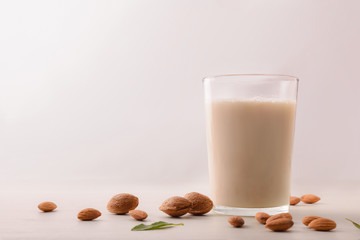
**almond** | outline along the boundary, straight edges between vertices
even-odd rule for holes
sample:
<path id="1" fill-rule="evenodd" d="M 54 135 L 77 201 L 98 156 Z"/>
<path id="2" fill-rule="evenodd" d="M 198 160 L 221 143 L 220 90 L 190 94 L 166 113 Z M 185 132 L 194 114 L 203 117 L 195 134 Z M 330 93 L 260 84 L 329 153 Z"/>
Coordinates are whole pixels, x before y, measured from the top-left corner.
<path id="1" fill-rule="evenodd" d="M 290 205 L 295 205 L 299 203 L 300 202 L 300 198 L 299 198 L 295 196 L 291 196 L 290 199 Z"/>
<path id="2" fill-rule="evenodd" d="M 109 212 L 117 214 L 123 214 L 127 213 L 131 210 L 135 209 L 138 206 L 139 202 L 138 198 L 135 196 L 131 194 L 125 193 L 120 193 L 122 194 L 118 194 L 112 197 L 108 203 L 107 208 Z"/>
<path id="3" fill-rule="evenodd" d="M 294 223 L 293 222 L 290 218 L 289 218 L 281 217 L 283 218 L 279 218 L 266 223 L 265 227 L 266 227 L 273 231 L 285 231 L 292 227 Z"/>
<path id="4" fill-rule="evenodd" d="M 329 231 L 336 228 L 336 223 L 332 220 L 324 218 L 318 218 L 310 222 L 308 226 L 312 229 L 316 230 L 317 231 Z"/>
<path id="5" fill-rule="evenodd" d="M 302 219 L 302 223 L 307 226 L 309 225 L 309 223 L 318 218 L 321 218 L 317 216 L 307 216 Z"/>
<path id="6" fill-rule="evenodd" d="M 312 204 L 318 202 L 320 199 L 321 198 L 317 196 L 312 194 L 308 194 L 301 196 L 301 201 L 308 204 Z"/>
<path id="7" fill-rule="evenodd" d="M 58 207 L 57 206 L 56 204 L 52 202 L 46 201 L 47 202 L 43 202 L 38 205 L 38 207 L 41 211 L 45 212 L 49 212 L 54 210 Z"/>
<path id="8" fill-rule="evenodd" d="M 232 226 L 237 227 L 242 227 L 244 225 L 244 221 L 242 217 L 238 216 L 232 216 L 228 218 L 228 221 Z"/>
<path id="9" fill-rule="evenodd" d="M 89 221 L 98 218 L 100 215 L 101 217 L 101 212 L 93 208 L 88 208 L 81 210 L 78 214 L 78 219 L 84 221 Z"/>
<path id="10" fill-rule="evenodd" d="M 258 222 L 262 224 L 266 224 L 267 219 L 270 218 L 270 215 L 266 213 L 262 212 L 258 212 L 257 214 L 256 212 L 255 218 Z"/>
<path id="11" fill-rule="evenodd" d="M 145 211 L 139 210 L 130 210 L 129 212 L 130 216 L 137 220 L 138 220 L 140 221 L 145 219 L 149 216 L 148 215 Z"/>
<path id="12" fill-rule="evenodd" d="M 270 217 L 266 220 L 266 224 L 274 220 L 282 218 L 287 218 L 291 220 L 292 220 L 292 218 L 291 214 L 287 213 L 279 213 L 281 214 L 277 214 Z"/>
<path id="13" fill-rule="evenodd" d="M 164 201 L 162 205 L 159 208 L 160 210 L 173 217 L 179 217 L 186 214 L 187 213 L 192 210 L 192 202 L 185 198 L 178 196 L 174 196 Z"/>
<path id="14" fill-rule="evenodd" d="M 208 197 L 202 194 L 196 192 L 192 192 L 187 194 L 183 197 L 185 198 L 192 202 L 192 207 L 189 213 L 195 215 L 202 215 L 207 213 L 213 208 L 213 204 L 212 200 Z"/>

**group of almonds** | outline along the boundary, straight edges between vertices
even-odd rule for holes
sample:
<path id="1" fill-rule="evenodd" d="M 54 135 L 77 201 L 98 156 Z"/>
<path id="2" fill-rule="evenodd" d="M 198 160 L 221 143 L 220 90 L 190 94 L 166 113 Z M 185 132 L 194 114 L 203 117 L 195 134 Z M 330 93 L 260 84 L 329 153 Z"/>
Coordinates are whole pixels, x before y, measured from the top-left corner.
<path id="1" fill-rule="evenodd" d="M 317 196 L 312 194 L 305 194 L 307 195 L 302 195 L 301 198 L 295 196 L 291 196 L 290 199 L 290 205 L 296 205 L 301 201 L 307 204 L 312 204 L 318 202 L 320 199 L 321 198 Z"/>
<path id="2" fill-rule="evenodd" d="M 202 194 L 195 192 L 190 192 L 183 197 L 177 196 L 171 197 L 164 201 L 159 209 L 170 216 L 175 217 L 179 217 L 189 213 L 193 215 L 202 215 L 208 213 L 213 207 L 213 203 L 210 198 Z M 107 205 L 108 211 L 115 214 L 124 214 L 129 213 L 131 217 L 140 221 L 146 219 L 148 215 L 145 211 L 139 210 L 135 210 L 139 203 L 139 199 L 135 196 L 127 193 L 123 193 L 115 195 L 111 198 Z M 287 213 L 282 213 L 271 216 L 269 214 L 262 212 L 258 212 L 255 217 L 258 222 L 265 225 L 265 227 L 273 231 L 286 231 L 294 225 L 291 214 Z M 303 218 L 302 223 L 312 229 L 319 231 L 330 231 L 336 227 L 336 223 L 332 220 L 316 216 L 308 216 Z M 93 208 L 87 208 L 80 211 L 77 217 L 83 221 L 87 221 L 95 219 L 101 216 L 101 212 Z M 290 197 L 290 205 L 296 205 L 301 201 L 308 204 L 312 204 L 320 200 L 318 196 L 310 194 L 301 196 L 301 198 L 293 196 Z M 43 202 L 38 205 L 39 209 L 45 212 L 53 211 L 57 208 L 56 204 L 52 202 Z M 232 216 L 228 218 L 228 222 L 235 227 L 242 227 L 245 222 L 240 216 Z"/>
<path id="3" fill-rule="evenodd" d="M 117 214 L 124 214 L 129 213 L 134 219 L 138 220 L 142 220 L 147 217 L 147 213 L 143 211 L 139 210 L 134 210 L 138 205 L 139 201 L 137 197 L 133 195 L 126 193 L 122 193 L 116 195 L 112 197 L 108 203 L 107 208 L 109 212 Z M 101 216 L 101 212 L 96 209 L 92 208 L 85 208 L 79 212 L 77 216 L 79 220 L 88 221 L 93 220 Z M 55 210 L 58 206 L 52 202 L 43 202 L 38 205 L 38 207 L 41 211 L 48 212 Z"/>
<path id="4" fill-rule="evenodd" d="M 183 197 L 176 196 L 168 199 L 160 206 L 160 210 L 173 217 L 179 217 L 188 213 L 195 215 L 202 215 L 210 211 L 213 207 L 213 203 L 210 198 L 206 196 L 196 192 L 192 192 L 187 194 Z M 145 211 L 139 210 L 135 210 L 139 203 L 139 199 L 135 196 L 131 194 L 126 193 L 122 193 L 116 195 L 111 198 L 107 205 L 108 211 L 115 214 L 124 214 L 129 213 L 129 215 L 135 219 L 140 221 L 145 219 L 149 216 Z M 93 208 L 87 208 L 80 211 L 77 216 L 79 220 L 86 221 L 93 220 L 101 216 L 101 212 Z M 56 203 L 46 201 L 39 204 L 38 207 L 41 211 L 48 212 L 55 210 L 57 207 Z"/>
<path id="5" fill-rule="evenodd" d="M 285 231 L 292 227 L 295 224 L 292 220 L 292 215 L 288 213 L 282 213 L 271 216 L 268 214 L 263 212 L 259 212 L 255 214 L 255 219 L 260 223 L 265 225 L 265 227 L 273 231 Z M 308 226 L 308 227 L 317 231 L 329 231 L 336 228 L 336 223 L 332 220 L 316 216 L 308 216 L 304 217 L 302 221 L 304 225 Z M 306 194 L 308 195 L 304 195 L 300 198 L 293 196 L 290 197 L 290 205 L 296 205 L 301 201 L 308 204 L 312 204 L 320 200 L 318 196 L 310 194 Z M 232 216 L 227 220 L 232 226 L 237 227 L 242 227 L 245 223 L 243 219 L 239 216 Z"/>
<path id="6" fill-rule="evenodd" d="M 170 216 L 175 217 L 179 217 L 189 213 L 193 215 L 202 215 L 207 213 L 212 210 L 213 206 L 212 200 L 208 197 L 202 194 L 196 192 L 192 192 L 185 195 L 184 197 L 176 196 L 169 198 L 163 202 L 159 209 L 164 212 Z"/>

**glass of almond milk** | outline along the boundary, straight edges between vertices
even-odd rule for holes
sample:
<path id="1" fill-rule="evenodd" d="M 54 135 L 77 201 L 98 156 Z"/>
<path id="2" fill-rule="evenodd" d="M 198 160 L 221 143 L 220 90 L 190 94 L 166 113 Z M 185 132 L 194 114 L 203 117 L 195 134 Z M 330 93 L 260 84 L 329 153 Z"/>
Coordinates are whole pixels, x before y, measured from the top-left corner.
<path id="1" fill-rule="evenodd" d="M 211 195 L 215 205 L 214 212 L 232 215 L 253 216 L 258 212 L 265 212 L 269 214 L 288 212 L 289 208 L 291 165 L 295 121 L 298 81 L 296 77 L 286 75 L 244 74 L 236 74 L 210 77 L 204 78 L 207 132 L 209 170 Z"/>

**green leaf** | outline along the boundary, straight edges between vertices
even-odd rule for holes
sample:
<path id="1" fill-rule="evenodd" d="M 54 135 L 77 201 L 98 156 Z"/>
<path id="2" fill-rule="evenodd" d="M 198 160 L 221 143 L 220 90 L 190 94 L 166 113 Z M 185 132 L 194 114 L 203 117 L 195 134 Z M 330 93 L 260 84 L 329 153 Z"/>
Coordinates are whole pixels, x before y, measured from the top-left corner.
<path id="1" fill-rule="evenodd" d="M 149 230 L 164 229 L 176 226 L 183 225 L 185 225 L 182 223 L 178 224 L 163 222 L 164 221 L 159 221 L 154 223 L 153 223 L 149 225 L 141 224 L 138 225 L 131 229 L 131 231 L 144 231 Z"/>
<path id="2" fill-rule="evenodd" d="M 360 229 L 360 225 L 357 223 L 356 223 L 353 221 L 347 218 L 344 218 L 347 220 L 353 223 L 353 225 L 359 229 Z"/>

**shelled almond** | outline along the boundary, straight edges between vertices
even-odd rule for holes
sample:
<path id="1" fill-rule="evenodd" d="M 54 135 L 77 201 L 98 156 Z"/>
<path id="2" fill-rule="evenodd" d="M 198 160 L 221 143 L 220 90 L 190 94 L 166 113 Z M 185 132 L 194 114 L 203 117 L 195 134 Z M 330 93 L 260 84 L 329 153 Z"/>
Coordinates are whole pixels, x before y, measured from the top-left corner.
<path id="1" fill-rule="evenodd" d="M 90 221 L 95 219 L 101 216 L 101 212 L 93 208 L 88 208 L 81 210 L 78 214 L 78 219 L 84 221 Z"/>
<path id="2" fill-rule="evenodd" d="M 281 231 L 285 231 L 292 227 L 294 223 L 291 218 L 281 217 L 283 218 L 278 218 L 274 220 L 268 222 L 267 220 L 266 225 L 264 226 L 271 230 L 276 232 Z"/>
<path id="3" fill-rule="evenodd" d="M 45 212 L 49 212 L 54 210 L 58 207 L 57 206 L 56 204 L 52 202 L 46 201 L 47 202 L 43 202 L 38 205 L 38 207 L 41 211 Z"/>
<path id="4" fill-rule="evenodd" d="M 262 224 L 266 224 L 266 222 L 268 219 L 268 218 L 272 217 L 268 214 L 263 212 L 258 212 L 257 214 L 256 212 L 255 218 L 258 222 Z"/>
<path id="5" fill-rule="evenodd" d="M 291 196 L 290 199 L 290 205 L 295 205 L 299 203 L 300 202 L 300 198 L 295 196 Z"/>
<path id="6" fill-rule="evenodd" d="M 318 202 L 320 199 L 321 198 L 317 196 L 312 194 L 308 194 L 301 196 L 301 198 L 300 198 L 302 202 L 309 204 L 312 204 Z"/>
<path id="7" fill-rule="evenodd" d="M 238 228 L 243 226 L 245 222 L 244 221 L 242 217 L 238 216 L 232 216 L 228 218 L 228 222 L 234 227 Z"/>
<path id="8" fill-rule="evenodd" d="M 313 220 L 308 224 L 308 227 L 317 231 L 328 231 L 332 230 L 336 228 L 336 223 L 332 220 L 325 218 L 320 217 Z"/>

